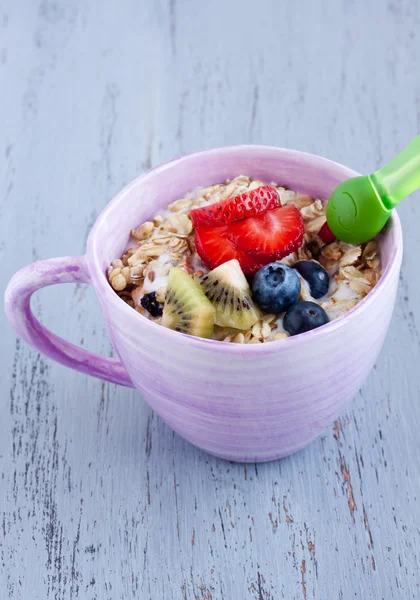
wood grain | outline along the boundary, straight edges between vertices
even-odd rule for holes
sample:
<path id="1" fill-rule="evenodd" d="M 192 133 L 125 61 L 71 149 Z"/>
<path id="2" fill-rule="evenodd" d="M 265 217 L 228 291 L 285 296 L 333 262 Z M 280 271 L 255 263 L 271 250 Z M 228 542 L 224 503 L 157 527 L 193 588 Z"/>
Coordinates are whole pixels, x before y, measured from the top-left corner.
<path id="1" fill-rule="evenodd" d="M 2 356 L 0 442 L 0 596 L 9 599 L 106 600 L 139 598 L 147 600 L 294 600 L 419 599 L 420 391 L 420 285 L 418 264 L 420 201 L 418 192 L 399 209 L 405 233 L 405 255 L 397 306 L 385 347 L 371 376 L 346 414 L 309 448 L 285 460 L 258 466 L 231 464 L 207 456 L 172 433 L 133 391 L 89 379 L 52 363 L 20 343 L 1 317 Z M 0 251 L 4 284 L 17 268 L 36 259 L 82 252 L 92 223 L 113 194 L 138 173 L 176 155 L 206 147 L 237 143 L 262 143 L 296 148 L 327 156 L 363 172 L 370 172 L 392 157 L 420 131 L 420 4 L 415 0 L 372 2 L 356 0 L 282 2 L 163 0 L 104 2 L 97 0 L 0 0 Z M 38 315 L 58 333 L 93 350 L 112 353 L 91 289 L 68 286 L 39 294 L 35 303 Z"/>

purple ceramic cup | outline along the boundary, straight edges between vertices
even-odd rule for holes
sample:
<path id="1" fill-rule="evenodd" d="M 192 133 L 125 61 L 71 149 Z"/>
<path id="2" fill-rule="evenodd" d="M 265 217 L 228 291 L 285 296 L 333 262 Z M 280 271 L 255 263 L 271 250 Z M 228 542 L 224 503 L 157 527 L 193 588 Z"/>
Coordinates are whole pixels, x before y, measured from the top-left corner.
<path id="1" fill-rule="evenodd" d="M 127 248 L 130 229 L 151 217 L 161 208 L 193 188 L 208 185 L 243 174 L 268 182 L 272 181 L 325 200 L 340 182 L 358 174 L 344 166 L 314 155 L 274 147 L 254 146 L 235 146 L 193 153 L 164 164 L 141 175 L 116 196 L 98 218 L 90 234 L 85 256 L 58 258 L 37 262 L 19 271 L 12 279 L 6 291 L 5 304 L 7 316 L 19 335 L 34 347 L 61 363 L 88 374 L 138 389 L 143 397 L 168 425 L 188 441 L 214 455 L 235 461 L 267 461 L 288 455 L 304 447 L 327 427 L 354 397 L 374 364 L 383 343 L 393 311 L 402 257 L 402 236 L 399 218 L 395 212 L 386 229 L 379 237 L 383 273 L 380 282 L 366 298 L 344 316 L 319 329 L 284 340 L 258 345 L 229 344 L 187 336 L 162 327 L 146 319 L 123 302 L 111 289 L 105 275 L 109 263 Z M 30 309 L 30 297 L 36 290 L 54 283 L 90 282 L 96 291 L 108 331 L 121 361 L 101 357 L 71 344 L 50 332 L 37 321 Z"/>

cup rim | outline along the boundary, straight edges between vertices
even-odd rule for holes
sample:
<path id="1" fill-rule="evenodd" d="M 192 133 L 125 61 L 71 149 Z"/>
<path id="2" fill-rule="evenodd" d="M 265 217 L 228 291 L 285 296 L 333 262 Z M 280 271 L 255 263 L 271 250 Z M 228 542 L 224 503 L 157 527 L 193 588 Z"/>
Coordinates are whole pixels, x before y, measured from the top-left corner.
<path id="1" fill-rule="evenodd" d="M 108 216 L 140 182 L 159 175 L 163 171 L 177 164 L 181 164 L 199 155 L 204 156 L 222 155 L 233 151 L 254 152 L 275 152 L 281 157 L 289 157 L 302 158 L 316 167 L 317 165 L 330 168 L 349 178 L 359 176 L 359 173 L 335 161 L 307 152 L 267 145 L 233 145 L 229 146 L 216 147 L 182 155 L 164 162 L 146 171 L 127 184 L 104 208 L 94 223 L 87 240 L 87 259 L 91 280 L 96 291 L 100 291 L 101 295 L 115 310 L 127 315 L 152 334 L 159 334 L 164 339 L 199 349 L 217 349 L 226 353 L 245 352 L 278 352 L 282 350 L 291 349 L 297 344 L 315 342 L 342 328 L 357 314 L 371 305 L 400 265 L 402 259 L 403 243 L 401 223 L 395 208 L 386 227 L 394 230 L 396 241 L 388 264 L 374 288 L 355 306 L 343 315 L 316 329 L 287 338 L 287 342 L 280 340 L 259 344 L 228 344 L 222 341 L 195 337 L 168 329 L 148 319 L 133 309 L 118 296 L 111 287 L 101 267 L 100 255 L 96 241 L 97 235 Z"/>

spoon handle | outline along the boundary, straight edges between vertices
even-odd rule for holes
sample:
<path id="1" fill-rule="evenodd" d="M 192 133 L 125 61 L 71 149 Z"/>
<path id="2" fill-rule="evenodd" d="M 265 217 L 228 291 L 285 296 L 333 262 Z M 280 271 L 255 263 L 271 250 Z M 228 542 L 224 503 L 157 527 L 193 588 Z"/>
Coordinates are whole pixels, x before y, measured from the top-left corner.
<path id="1" fill-rule="evenodd" d="M 390 210 L 394 208 L 400 201 L 420 187 L 420 134 L 399 154 L 395 158 L 382 168 L 371 175 L 370 178 L 386 208 Z"/>

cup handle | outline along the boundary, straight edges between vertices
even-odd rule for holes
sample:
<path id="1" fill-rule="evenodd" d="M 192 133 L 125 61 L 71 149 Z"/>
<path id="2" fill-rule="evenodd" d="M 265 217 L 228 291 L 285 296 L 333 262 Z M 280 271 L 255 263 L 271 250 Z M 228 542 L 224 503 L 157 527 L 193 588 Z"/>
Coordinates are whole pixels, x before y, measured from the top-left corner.
<path id="1" fill-rule="evenodd" d="M 5 309 L 7 317 L 17 333 L 29 344 L 61 364 L 95 377 L 111 382 L 130 387 L 134 386 L 121 362 L 115 359 L 106 358 L 78 347 L 56 335 L 43 326 L 35 317 L 30 308 L 30 300 L 33 293 L 46 286 L 64 283 L 90 283 L 90 277 L 84 255 L 49 259 L 37 262 L 27 266 L 16 273 L 10 281 L 5 293 Z"/>

